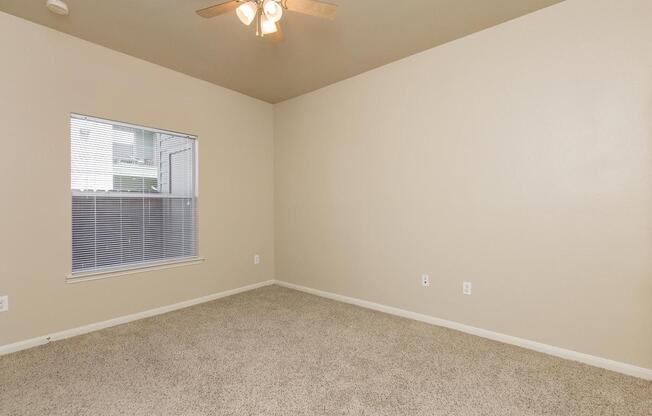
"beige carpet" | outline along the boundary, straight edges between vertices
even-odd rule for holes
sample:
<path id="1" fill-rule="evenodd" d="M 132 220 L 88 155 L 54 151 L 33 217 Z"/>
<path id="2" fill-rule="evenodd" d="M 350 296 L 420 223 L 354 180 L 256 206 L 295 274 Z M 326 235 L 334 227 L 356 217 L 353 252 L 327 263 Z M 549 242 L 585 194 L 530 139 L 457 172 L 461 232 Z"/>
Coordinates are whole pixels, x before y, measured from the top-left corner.
<path id="1" fill-rule="evenodd" d="M 175 312 L 0 357 L 0 415 L 410 415 L 587 415 L 650 416 L 652 412 L 652 383 L 484 339 L 272 286 Z"/>

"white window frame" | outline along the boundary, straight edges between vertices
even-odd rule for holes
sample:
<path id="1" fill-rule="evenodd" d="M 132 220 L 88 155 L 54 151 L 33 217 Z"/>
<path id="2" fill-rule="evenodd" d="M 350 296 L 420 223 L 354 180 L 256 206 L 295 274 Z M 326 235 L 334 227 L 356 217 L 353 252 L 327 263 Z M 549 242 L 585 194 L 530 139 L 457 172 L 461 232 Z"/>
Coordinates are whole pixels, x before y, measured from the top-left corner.
<path id="1" fill-rule="evenodd" d="M 199 141 L 197 136 L 189 134 L 149 127 L 141 125 L 128 123 L 76 113 L 70 113 L 69 122 L 74 118 L 93 121 L 126 127 L 145 130 L 158 133 L 177 136 L 194 140 L 193 153 L 194 174 L 193 183 L 193 196 L 195 203 L 195 222 L 196 256 L 192 256 L 181 258 L 154 261 L 105 267 L 90 271 L 72 271 L 72 261 L 73 257 L 72 246 L 72 216 L 69 229 L 70 235 L 70 272 L 66 276 L 66 283 L 73 283 L 141 273 L 151 271 L 198 264 L 203 263 L 206 259 L 200 256 L 199 229 Z M 72 215 L 72 195 L 87 196 L 95 194 L 100 195 L 107 195 L 102 191 L 86 191 L 72 190 L 69 185 L 70 198 L 70 207 L 69 211 Z M 128 192 L 112 192 L 110 196 L 123 197 L 138 197 Z M 148 197 L 157 198 L 173 198 L 174 196 L 167 194 L 154 194 Z M 69 183 L 72 173 L 72 165 L 68 169 Z M 68 140 L 69 147 L 71 139 L 69 135 Z M 70 160 L 72 161 L 72 154 Z"/>

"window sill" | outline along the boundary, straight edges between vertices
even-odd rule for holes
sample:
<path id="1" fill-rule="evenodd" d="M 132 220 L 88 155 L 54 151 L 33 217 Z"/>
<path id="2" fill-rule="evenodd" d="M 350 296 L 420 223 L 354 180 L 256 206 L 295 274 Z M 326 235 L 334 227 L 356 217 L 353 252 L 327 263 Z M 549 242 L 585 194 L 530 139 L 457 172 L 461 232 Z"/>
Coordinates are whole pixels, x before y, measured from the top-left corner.
<path id="1" fill-rule="evenodd" d="M 206 258 L 198 257 L 197 257 L 177 261 L 152 264 L 153 265 L 138 266 L 130 268 L 113 269 L 89 272 L 85 272 L 73 274 L 68 274 L 66 277 L 66 283 L 77 283 L 108 278 L 148 272 L 153 271 L 199 264 L 204 262 Z"/>

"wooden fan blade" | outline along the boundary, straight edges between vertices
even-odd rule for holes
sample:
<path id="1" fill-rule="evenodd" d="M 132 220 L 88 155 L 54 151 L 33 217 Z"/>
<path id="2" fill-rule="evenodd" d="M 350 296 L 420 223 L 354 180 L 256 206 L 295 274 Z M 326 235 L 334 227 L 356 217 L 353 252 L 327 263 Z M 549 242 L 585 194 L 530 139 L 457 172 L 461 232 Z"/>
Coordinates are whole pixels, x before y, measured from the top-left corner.
<path id="1" fill-rule="evenodd" d="M 196 11 L 197 14 L 205 18 L 211 18 L 231 11 L 236 9 L 240 4 L 239 0 L 234 0 L 201 9 Z"/>
<path id="2" fill-rule="evenodd" d="M 335 16 L 337 9 L 337 5 L 332 4 L 316 0 L 283 0 L 282 3 L 283 7 L 291 11 L 332 20 Z"/>

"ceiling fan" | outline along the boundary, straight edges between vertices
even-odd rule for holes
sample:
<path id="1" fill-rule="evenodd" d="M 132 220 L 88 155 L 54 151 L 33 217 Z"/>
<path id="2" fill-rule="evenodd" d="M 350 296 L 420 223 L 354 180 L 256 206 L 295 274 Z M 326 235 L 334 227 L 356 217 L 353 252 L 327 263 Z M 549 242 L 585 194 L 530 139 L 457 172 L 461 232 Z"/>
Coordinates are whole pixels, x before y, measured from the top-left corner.
<path id="1" fill-rule="evenodd" d="M 336 5 L 316 0 L 232 0 L 220 4 L 197 10 L 197 14 L 206 18 L 211 18 L 235 10 L 237 16 L 243 24 L 248 26 L 255 22 L 256 31 L 256 35 L 261 37 L 274 34 L 277 41 L 282 39 L 282 33 L 280 25 L 280 20 L 285 10 L 328 19 L 334 20 L 337 8 Z"/>

